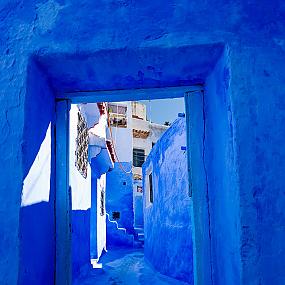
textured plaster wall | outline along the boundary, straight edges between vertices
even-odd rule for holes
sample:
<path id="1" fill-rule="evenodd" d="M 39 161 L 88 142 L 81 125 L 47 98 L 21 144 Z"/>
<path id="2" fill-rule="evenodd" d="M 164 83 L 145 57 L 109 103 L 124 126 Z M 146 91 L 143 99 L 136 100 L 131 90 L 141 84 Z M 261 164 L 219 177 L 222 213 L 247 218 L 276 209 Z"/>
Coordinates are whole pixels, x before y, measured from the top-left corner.
<path id="1" fill-rule="evenodd" d="M 27 80 L 30 58 L 34 55 L 41 58 L 41 66 L 54 90 L 67 90 L 97 88 L 101 89 L 179 85 L 194 82 L 203 83 L 215 64 L 216 55 L 213 42 L 228 46 L 231 65 L 229 84 L 232 117 L 233 139 L 240 213 L 240 241 L 239 247 L 241 267 L 240 278 L 244 284 L 267 284 L 269 280 L 277 284 L 283 284 L 285 279 L 283 270 L 285 245 L 282 241 L 284 236 L 284 185 L 285 151 L 281 146 L 284 142 L 285 133 L 284 124 L 285 110 L 284 106 L 285 58 L 284 2 L 280 0 L 252 2 L 246 1 L 194 1 L 178 0 L 169 2 L 161 1 L 85 1 L 62 0 L 36 1 L 4 0 L 1 4 L 0 16 L 1 90 L 0 136 L 1 165 L 5 166 L 0 175 L 0 200 L 1 204 L 0 251 L 1 284 L 16 284 L 19 272 L 20 220 L 21 191 L 27 171 L 23 168 L 24 160 L 22 146 L 24 131 L 24 113 L 31 82 Z M 186 52 L 185 47 L 177 53 L 172 53 L 177 47 L 191 45 L 191 52 Z M 90 54 L 100 52 L 96 62 Z M 148 52 L 136 54 L 137 48 Z M 118 54 L 109 50 L 119 48 Z M 34 98 L 39 98 L 41 94 L 35 94 Z M 205 43 L 208 48 L 201 48 Z"/>
<path id="2" fill-rule="evenodd" d="M 193 279 L 193 253 L 192 234 L 191 205 L 192 201 L 188 194 L 188 185 L 187 156 L 186 152 L 181 150 L 181 146 L 186 146 L 186 120 L 182 118 L 176 120 L 156 144 L 150 154 L 143 166 L 143 170 L 144 178 L 143 182 L 144 190 L 144 226 L 145 244 L 144 248 L 145 256 L 157 270 L 166 275 L 189 282 L 192 285 Z M 153 176 L 153 204 L 149 204 L 148 185 L 147 178 L 150 170 Z"/>
<path id="3" fill-rule="evenodd" d="M 25 172 L 25 177 L 23 185 L 21 204 L 19 215 L 20 222 L 19 231 L 19 261 L 20 266 L 18 284 L 52 284 L 54 280 L 55 244 L 54 201 L 55 197 L 54 162 L 54 109 L 53 94 L 46 77 L 42 71 L 32 63 L 30 67 L 27 80 L 29 84 L 26 99 L 26 106 L 24 122 L 25 127 L 22 144 L 23 156 L 23 168 Z M 12 233 L 6 232 L 7 237 Z M 17 256 L 17 251 L 13 254 Z M 15 257 L 11 257 L 12 261 Z M 6 284 L 5 281 L 1 284 Z"/>
<path id="4" fill-rule="evenodd" d="M 210 238 L 210 247 L 211 267 L 213 271 L 212 278 L 214 284 L 241 284 L 240 271 L 241 271 L 240 252 L 240 221 L 239 200 L 237 179 L 233 131 L 233 118 L 229 87 L 230 83 L 230 64 L 229 55 L 226 50 L 224 54 L 220 59 L 206 81 L 203 100 L 204 104 L 204 117 L 203 160 L 205 168 L 206 188 L 209 203 L 208 207 Z"/>
<path id="5" fill-rule="evenodd" d="M 133 232 L 134 222 L 133 199 L 133 192 L 132 175 L 126 173 L 122 171 L 117 162 L 115 162 L 113 171 L 107 173 L 106 178 L 106 210 L 112 220 L 112 211 L 120 211 L 120 218 L 121 219 L 117 220 L 119 227 L 123 227 L 129 232 Z M 122 167 L 126 170 L 131 169 L 132 164 L 127 162 L 123 162 Z M 107 233 L 107 240 L 108 238 L 108 231 Z"/>
<path id="6" fill-rule="evenodd" d="M 243 49 L 244 55 L 240 61 L 235 57 L 231 61 L 231 65 L 241 72 L 231 76 L 230 90 L 232 94 L 233 108 L 233 125 L 236 132 L 236 139 L 237 147 L 236 152 L 239 169 L 239 179 L 242 239 L 241 244 L 241 256 L 243 272 L 243 281 L 252 284 L 266 284 L 270 283 L 281 284 L 285 283 L 285 273 L 281 264 L 285 263 L 285 245 L 283 241 L 285 216 L 283 209 L 285 203 L 283 172 L 285 165 L 285 151 L 281 146 L 285 133 L 284 122 L 284 84 L 285 80 L 284 67 L 284 45 L 276 37 L 272 35 L 276 44 L 274 48 L 270 47 Z M 248 96 L 239 102 L 238 97 L 242 90 L 247 92 Z M 248 107 L 243 109 L 244 103 Z M 239 85 L 245 80 L 243 86 Z"/>

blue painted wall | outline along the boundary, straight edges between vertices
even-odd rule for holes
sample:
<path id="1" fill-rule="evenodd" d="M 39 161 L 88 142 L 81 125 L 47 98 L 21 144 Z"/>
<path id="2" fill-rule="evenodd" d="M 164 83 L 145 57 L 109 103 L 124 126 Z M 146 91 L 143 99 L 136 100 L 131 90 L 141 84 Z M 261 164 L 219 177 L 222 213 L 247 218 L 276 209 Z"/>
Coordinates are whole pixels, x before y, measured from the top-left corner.
<path id="1" fill-rule="evenodd" d="M 240 213 L 239 244 L 240 277 L 242 284 L 283 284 L 285 279 L 283 267 L 285 255 L 284 232 L 285 216 L 284 210 L 285 199 L 283 191 L 285 184 L 283 177 L 285 166 L 285 151 L 282 147 L 285 135 L 284 122 L 285 115 L 284 88 L 285 82 L 284 3 L 280 0 L 252 2 L 246 1 L 199 1 L 173 0 L 170 4 L 163 1 L 96 1 L 85 0 L 78 2 L 70 0 L 31 1 L 5 0 L 1 2 L 0 19 L 0 50 L 1 58 L 0 73 L 1 102 L 2 110 L 0 120 L 1 135 L 0 140 L 0 161 L 5 170 L 0 173 L 0 201 L 1 205 L 0 252 L 1 284 L 16 284 L 19 273 L 20 259 L 20 219 L 21 191 L 26 172 L 23 166 L 25 160 L 21 144 L 24 134 L 25 110 L 31 81 L 27 80 L 30 58 L 34 55 L 40 56 L 42 69 L 48 76 L 54 90 L 95 89 L 140 87 L 188 84 L 192 82 L 205 83 L 220 54 L 213 47 L 214 42 L 229 48 L 230 70 L 228 97 L 231 105 L 235 170 L 237 181 L 238 205 Z M 192 47 L 188 49 L 173 50 L 188 45 Z M 235 239 L 230 239 L 227 244 L 232 244 Z M 213 211 L 219 206 L 214 202 Z M 92 58 L 91 54 L 97 53 L 97 57 Z M 222 141 L 227 136 L 222 133 Z M 109 51 L 118 48 L 116 52 Z M 236 195 L 231 193 L 230 198 Z M 35 118 L 40 119 L 40 114 Z"/>
<path id="2" fill-rule="evenodd" d="M 90 255 L 91 259 L 99 259 L 104 249 L 106 249 L 106 233 L 107 229 L 106 222 L 106 175 L 99 171 L 100 167 L 99 166 L 105 162 L 103 158 L 99 154 L 97 157 L 92 159 L 91 162 L 92 175 L 91 179 L 91 205 L 90 228 Z M 104 209 L 104 213 L 101 212 L 101 191 L 104 191 L 104 200 L 103 205 Z"/>
<path id="3" fill-rule="evenodd" d="M 95 259 L 99 258 L 98 257 L 98 252 L 97 235 L 99 234 L 97 230 L 97 216 L 99 213 L 100 209 L 97 209 L 97 185 L 98 171 L 97 171 L 94 159 L 91 162 L 92 175 L 91 180 L 91 199 L 90 220 L 90 258 Z"/>
<path id="4" fill-rule="evenodd" d="M 22 143 L 23 157 L 23 167 L 25 174 L 24 185 L 22 195 L 22 207 L 20 208 L 19 243 L 19 258 L 20 267 L 18 284 L 52 284 L 54 280 L 55 248 L 55 227 L 54 204 L 55 195 L 54 156 L 54 108 L 53 95 L 47 79 L 44 73 L 33 63 L 30 64 L 27 80 L 29 88 L 26 97 L 25 124 L 24 135 Z"/>
<path id="5" fill-rule="evenodd" d="M 143 227 L 143 219 L 144 221 L 143 212 L 143 195 L 137 194 L 136 195 L 137 187 L 137 186 L 141 186 L 142 188 L 142 181 L 140 180 L 134 180 L 133 187 L 134 194 L 133 199 L 134 206 L 133 204 L 134 212 L 134 223 L 135 227 Z"/>
<path id="6" fill-rule="evenodd" d="M 106 182 L 106 210 L 112 220 L 112 212 L 116 211 L 120 212 L 120 218 L 117 222 L 119 226 L 126 229 L 128 233 L 133 233 L 134 223 L 133 200 L 133 193 L 132 174 L 127 174 L 121 170 L 118 163 L 115 162 L 113 171 L 107 173 Z M 122 165 L 125 170 L 131 170 L 132 164 L 127 162 L 123 162 Z M 108 239 L 108 230 L 107 232 L 107 241 Z"/>
<path id="7" fill-rule="evenodd" d="M 143 197 L 141 196 L 134 196 L 134 211 L 135 219 L 134 223 L 135 227 L 143 227 Z"/>
<path id="8" fill-rule="evenodd" d="M 90 209 L 86 210 L 73 210 L 72 213 L 72 274 L 73 280 L 77 278 L 80 273 L 80 269 L 85 265 L 89 265 L 91 268 L 90 257 Z"/>
<path id="9" fill-rule="evenodd" d="M 206 81 L 206 86 L 204 96 L 204 123 L 205 127 L 204 152 L 204 158 L 205 172 L 209 202 L 208 209 L 209 213 L 210 241 L 210 252 L 213 273 L 212 277 L 214 284 L 240 284 L 241 261 L 240 260 L 240 218 L 237 178 L 235 160 L 235 151 L 233 141 L 233 120 L 232 107 L 230 99 L 231 95 L 229 90 L 230 80 L 230 61 L 228 51 L 225 51 L 224 55 L 220 59 Z"/>
<path id="10" fill-rule="evenodd" d="M 186 146 L 186 122 L 184 118 L 176 120 L 155 145 L 143 166 L 144 208 L 144 226 L 145 244 L 144 248 L 145 256 L 157 270 L 164 274 L 193 284 L 193 253 L 192 234 L 191 205 L 192 201 L 188 194 L 188 183 L 187 156 L 186 152 L 181 150 L 181 146 Z M 148 203 L 148 190 L 147 177 L 150 170 L 152 171 L 153 183 L 153 204 Z"/>

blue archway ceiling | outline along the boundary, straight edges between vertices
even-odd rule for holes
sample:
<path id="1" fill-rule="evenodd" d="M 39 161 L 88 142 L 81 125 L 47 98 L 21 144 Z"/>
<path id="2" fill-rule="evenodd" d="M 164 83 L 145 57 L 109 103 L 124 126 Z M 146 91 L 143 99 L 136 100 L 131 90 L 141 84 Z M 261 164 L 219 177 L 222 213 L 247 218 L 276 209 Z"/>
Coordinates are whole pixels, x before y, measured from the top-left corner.
<path id="1" fill-rule="evenodd" d="M 186 46 L 171 48 L 153 48 L 103 50 L 92 53 L 70 54 L 44 54 L 37 56 L 37 60 L 41 67 L 48 75 L 55 90 L 60 92 L 84 90 L 108 90 L 138 88 L 163 87 L 174 86 L 183 86 L 193 84 L 202 84 L 223 51 L 223 45 L 219 43 L 218 44 L 191 46 Z"/>

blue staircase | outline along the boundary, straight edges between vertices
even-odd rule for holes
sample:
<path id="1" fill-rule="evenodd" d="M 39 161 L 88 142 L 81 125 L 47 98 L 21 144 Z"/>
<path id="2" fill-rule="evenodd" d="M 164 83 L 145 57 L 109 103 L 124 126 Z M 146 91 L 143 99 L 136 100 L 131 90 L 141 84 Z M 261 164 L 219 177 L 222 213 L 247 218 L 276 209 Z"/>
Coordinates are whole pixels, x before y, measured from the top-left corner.
<path id="1" fill-rule="evenodd" d="M 107 226 L 107 248 L 111 246 L 118 246 L 133 247 L 134 245 L 134 236 L 130 234 L 128 234 L 125 228 L 119 227 L 118 223 L 115 221 L 110 219 L 110 215 L 106 212 L 107 220 L 106 218 Z"/>
<path id="2" fill-rule="evenodd" d="M 144 247 L 144 229 L 141 227 L 135 227 L 134 230 L 135 234 L 134 235 L 135 245 L 134 243 L 135 247 L 140 248 Z"/>

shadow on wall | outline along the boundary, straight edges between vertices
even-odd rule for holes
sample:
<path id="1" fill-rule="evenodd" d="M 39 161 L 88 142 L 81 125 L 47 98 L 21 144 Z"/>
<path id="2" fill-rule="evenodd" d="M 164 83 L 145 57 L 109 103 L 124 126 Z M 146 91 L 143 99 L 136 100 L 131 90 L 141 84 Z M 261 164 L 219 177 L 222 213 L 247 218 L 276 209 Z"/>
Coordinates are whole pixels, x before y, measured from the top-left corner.
<path id="1" fill-rule="evenodd" d="M 23 184 L 22 196 L 20 212 L 20 226 L 19 230 L 20 248 L 19 273 L 18 284 L 53 284 L 54 280 L 55 252 L 55 221 L 54 210 L 55 188 L 55 170 L 54 166 L 55 160 L 54 130 L 55 126 L 54 121 L 54 97 L 45 76 L 34 62 L 30 61 L 27 78 L 27 87 L 25 101 L 25 116 L 23 140 L 22 148 L 23 152 L 23 166 L 25 178 Z"/>
<path id="2" fill-rule="evenodd" d="M 73 280 L 77 278 L 80 274 L 80 270 L 85 264 L 91 268 L 90 257 L 90 208 L 85 210 L 72 210 L 72 276 Z"/>

